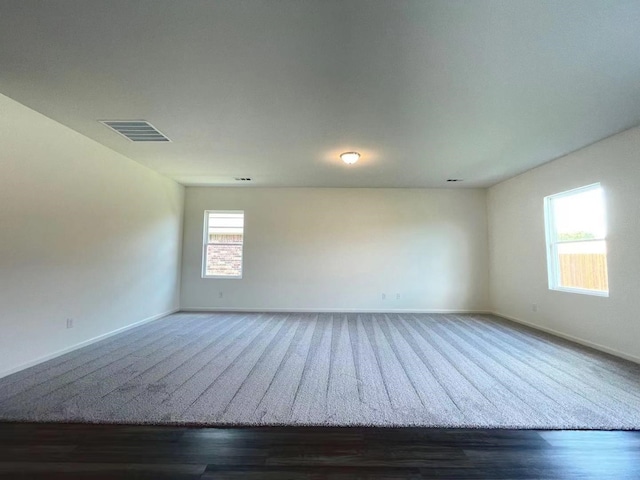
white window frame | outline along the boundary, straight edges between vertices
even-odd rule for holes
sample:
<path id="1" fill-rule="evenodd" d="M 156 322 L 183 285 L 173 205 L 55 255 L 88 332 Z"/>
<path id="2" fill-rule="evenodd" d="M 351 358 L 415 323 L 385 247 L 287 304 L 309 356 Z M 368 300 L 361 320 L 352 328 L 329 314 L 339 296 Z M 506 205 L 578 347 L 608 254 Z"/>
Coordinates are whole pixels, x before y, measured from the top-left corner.
<path id="1" fill-rule="evenodd" d="M 604 236 L 599 238 L 580 240 L 558 240 L 557 232 L 555 226 L 554 212 L 552 206 L 553 200 L 564 197 L 571 196 L 588 191 L 602 188 L 600 182 L 588 185 L 544 197 L 544 210 L 545 222 L 548 284 L 550 290 L 588 295 L 604 297 L 609 297 L 609 290 L 605 291 L 573 287 L 565 287 L 560 285 L 559 255 L 558 254 L 557 245 L 565 243 L 584 243 L 596 241 L 604 241 L 606 246 L 606 231 Z"/>
<path id="2" fill-rule="evenodd" d="M 242 279 L 244 270 L 244 246 L 245 218 L 245 214 L 244 210 L 205 210 L 204 214 L 203 231 L 202 265 L 202 269 L 201 274 L 203 279 Z M 234 214 L 243 214 L 243 238 L 241 246 L 241 254 L 240 275 L 207 275 L 207 247 L 210 245 L 215 245 L 216 243 L 208 243 L 209 217 L 209 213 Z"/>

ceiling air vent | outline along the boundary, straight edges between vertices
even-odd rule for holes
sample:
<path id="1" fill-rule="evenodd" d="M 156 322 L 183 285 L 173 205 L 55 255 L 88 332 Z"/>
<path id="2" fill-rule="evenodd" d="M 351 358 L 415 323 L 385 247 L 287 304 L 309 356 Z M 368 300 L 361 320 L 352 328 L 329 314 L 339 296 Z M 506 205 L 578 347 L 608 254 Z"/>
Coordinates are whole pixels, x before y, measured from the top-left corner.
<path id="1" fill-rule="evenodd" d="M 119 134 L 134 142 L 170 142 L 170 139 L 159 131 L 148 122 L 142 120 L 134 121 L 128 120 L 130 121 L 99 121 Z"/>

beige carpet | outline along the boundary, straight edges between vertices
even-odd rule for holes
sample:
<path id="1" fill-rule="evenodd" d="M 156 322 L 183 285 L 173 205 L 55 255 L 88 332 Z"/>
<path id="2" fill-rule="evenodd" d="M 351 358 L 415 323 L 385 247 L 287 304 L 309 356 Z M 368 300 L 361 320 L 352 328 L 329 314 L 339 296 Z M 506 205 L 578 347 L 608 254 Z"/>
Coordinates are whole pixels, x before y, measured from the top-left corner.
<path id="1" fill-rule="evenodd" d="M 640 428 L 640 366 L 526 328 L 493 316 L 404 314 L 176 314 L 129 331 L 0 380 L 0 420 L 219 425 L 349 425 L 526 428 L 635 429 Z"/>

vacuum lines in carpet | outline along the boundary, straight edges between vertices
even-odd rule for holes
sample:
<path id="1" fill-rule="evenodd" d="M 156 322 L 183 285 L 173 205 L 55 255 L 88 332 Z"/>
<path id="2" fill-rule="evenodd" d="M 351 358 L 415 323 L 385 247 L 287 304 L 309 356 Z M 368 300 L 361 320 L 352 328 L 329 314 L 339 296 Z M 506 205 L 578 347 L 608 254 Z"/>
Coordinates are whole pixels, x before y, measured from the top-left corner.
<path id="1" fill-rule="evenodd" d="M 312 313 L 180 313 L 144 325 L 28 369 L 0 379 L 0 420 L 153 424 L 234 425 L 421 426 L 436 427 L 571 429 L 640 429 L 640 366 L 524 327 L 494 316 L 475 315 Z"/>

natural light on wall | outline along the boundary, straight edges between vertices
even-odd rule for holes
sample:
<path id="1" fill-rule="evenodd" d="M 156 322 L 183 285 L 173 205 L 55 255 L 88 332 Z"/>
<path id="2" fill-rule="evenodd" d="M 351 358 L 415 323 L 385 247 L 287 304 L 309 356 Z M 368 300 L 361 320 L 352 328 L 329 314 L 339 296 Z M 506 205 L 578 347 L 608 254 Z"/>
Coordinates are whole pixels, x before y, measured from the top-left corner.
<path id="1" fill-rule="evenodd" d="M 203 278 L 242 278 L 243 239 L 244 235 L 244 211 L 205 211 L 204 226 L 203 271 Z"/>
<path id="2" fill-rule="evenodd" d="M 604 296 L 608 296 L 607 252 L 606 247 L 606 218 L 604 194 L 599 183 L 545 197 L 545 212 L 549 282 L 549 289 Z"/>

